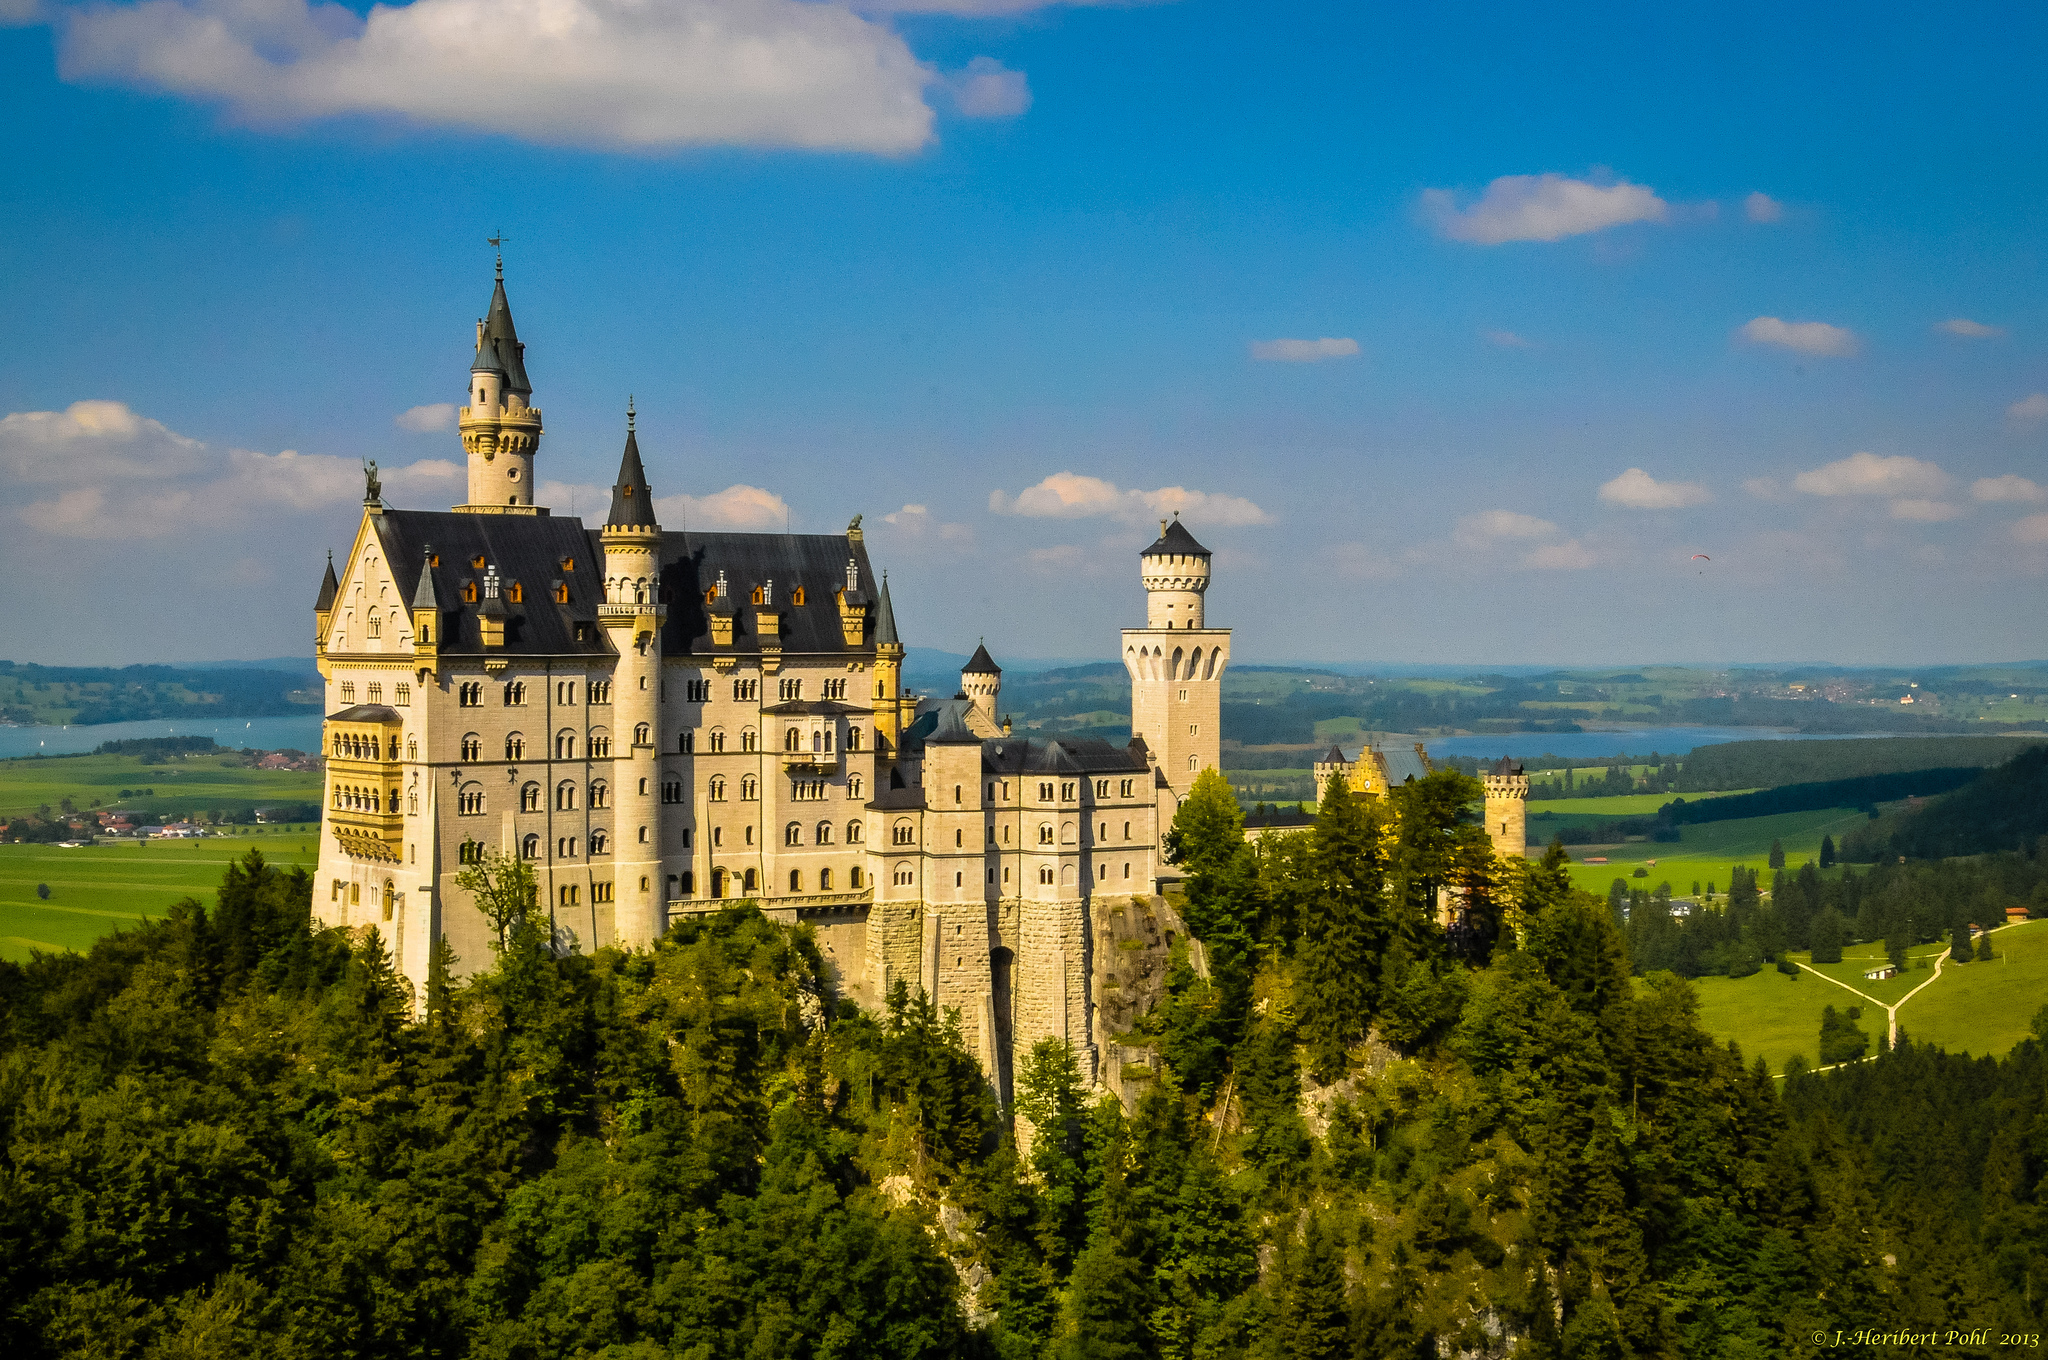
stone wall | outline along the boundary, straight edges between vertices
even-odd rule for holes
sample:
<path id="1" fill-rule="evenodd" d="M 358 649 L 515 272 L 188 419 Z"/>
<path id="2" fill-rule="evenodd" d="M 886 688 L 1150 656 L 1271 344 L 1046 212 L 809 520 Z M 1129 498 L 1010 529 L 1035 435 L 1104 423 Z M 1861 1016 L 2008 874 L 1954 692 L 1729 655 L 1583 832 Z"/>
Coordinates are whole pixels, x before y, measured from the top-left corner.
<path id="1" fill-rule="evenodd" d="M 1092 957 L 1091 983 L 1095 1002 L 1095 1031 L 1102 1058 L 1098 1084 L 1133 1107 L 1156 1069 L 1157 1055 L 1147 1047 L 1119 1042 L 1165 995 L 1172 945 L 1181 941 L 1196 949 L 1182 920 L 1163 896 L 1104 896 L 1091 903 Z"/>

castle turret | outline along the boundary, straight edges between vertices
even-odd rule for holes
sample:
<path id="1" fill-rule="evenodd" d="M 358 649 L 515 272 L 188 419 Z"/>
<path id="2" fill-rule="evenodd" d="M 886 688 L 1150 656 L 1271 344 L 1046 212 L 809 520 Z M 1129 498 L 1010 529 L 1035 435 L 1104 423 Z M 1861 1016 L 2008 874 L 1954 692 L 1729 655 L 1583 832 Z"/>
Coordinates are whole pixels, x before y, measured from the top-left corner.
<path id="1" fill-rule="evenodd" d="M 902 730 L 901 672 L 905 651 L 898 635 L 888 582 L 885 573 L 876 607 L 874 717 L 877 726 L 877 753 L 894 756 L 899 748 Z"/>
<path id="2" fill-rule="evenodd" d="M 613 932 L 627 946 L 650 946 L 665 928 L 666 902 L 661 860 L 661 830 L 657 760 L 661 689 L 660 631 L 666 608 L 660 601 L 661 535 L 637 444 L 634 414 L 629 403 L 627 436 L 607 521 L 600 534 L 604 557 L 604 597 L 598 616 L 619 658 L 612 676 L 612 788 L 615 792 L 613 839 Z"/>
<path id="3" fill-rule="evenodd" d="M 1523 767 L 1505 756 L 1482 776 L 1485 793 L 1485 812 L 1486 828 L 1496 857 L 1515 859 L 1524 857 L 1526 850 L 1526 802 L 1530 784 Z"/>
<path id="4" fill-rule="evenodd" d="M 541 412 L 530 404 L 531 388 L 523 363 L 523 344 L 518 340 L 505 292 L 501 256 L 488 315 L 478 322 L 476 354 L 469 377 L 468 404 L 460 409 L 459 428 L 468 463 L 467 502 L 455 509 L 473 513 L 535 514 L 533 465 L 542 433 Z"/>
<path id="5" fill-rule="evenodd" d="M 981 721 L 976 725 L 979 736 L 995 736 L 998 731 L 998 711 L 1002 672 L 982 642 L 961 673 L 961 693 L 972 702 L 974 711 Z"/>
<path id="6" fill-rule="evenodd" d="M 1141 578 L 1147 592 L 1147 628 L 1123 631 L 1123 658 L 1132 679 L 1132 724 L 1134 736 L 1142 737 L 1177 799 L 1184 799 L 1201 769 L 1220 766 L 1220 689 L 1229 654 L 1230 630 L 1206 628 L 1203 605 L 1210 578 L 1211 555 L 1176 518 L 1161 522 L 1160 538 L 1141 553 Z"/>

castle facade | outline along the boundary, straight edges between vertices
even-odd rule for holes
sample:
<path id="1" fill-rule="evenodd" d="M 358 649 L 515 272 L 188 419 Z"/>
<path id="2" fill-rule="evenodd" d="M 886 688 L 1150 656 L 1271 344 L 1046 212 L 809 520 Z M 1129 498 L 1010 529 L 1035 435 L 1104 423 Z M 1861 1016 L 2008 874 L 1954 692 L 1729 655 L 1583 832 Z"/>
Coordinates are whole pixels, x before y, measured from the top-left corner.
<path id="1" fill-rule="evenodd" d="M 1091 915 L 1103 902 L 1158 892 L 1163 834 L 1198 772 L 1220 763 L 1220 692 L 1231 636 L 1203 616 L 1211 556 L 1176 519 L 1140 557 L 1147 626 L 1121 634 L 1134 694 L 1131 743 L 1013 735 L 999 713 L 1001 669 L 979 648 L 951 698 L 923 699 L 902 687 L 905 647 L 856 520 L 841 534 L 696 533 L 659 525 L 631 414 L 609 513 L 601 527 L 554 515 L 533 501 L 543 431 L 500 269 L 458 421 L 467 464 L 466 503 L 441 512 L 388 508 L 372 478 L 355 540 L 338 567 L 331 559 L 316 602 L 317 658 L 327 688 L 325 812 L 313 910 L 325 925 L 378 927 L 403 975 L 422 991 L 435 941 L 445 937 L 466 973 L 488 965 L 493 930 L 455 877 L 489 850 L 530 863 L 559 939 L 647 947 L 675 920 L 750 898 L 776 918 L 812 923 L 839 991 L 874 1006 L 900 981 L 960 1014 L 964 1039 L 1005 1091 L 1011 1053 L 1049 1035 L 1069 1039 L 1092 1079 L 1099 1045 Z"/>

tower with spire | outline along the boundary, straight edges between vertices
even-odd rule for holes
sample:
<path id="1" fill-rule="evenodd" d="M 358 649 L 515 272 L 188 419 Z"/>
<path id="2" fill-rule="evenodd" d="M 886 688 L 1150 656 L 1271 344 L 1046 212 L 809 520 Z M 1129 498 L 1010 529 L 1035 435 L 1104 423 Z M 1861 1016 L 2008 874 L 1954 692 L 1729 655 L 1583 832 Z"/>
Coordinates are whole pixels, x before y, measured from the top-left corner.
<path id="1" fill-rule="evenodd" d="M 1220 768 L 1220 696 L 1223 673 L 1229 659 L 1230 630 L 1206 627 L 1205 597 L 1210 581 L 1211 555 L 1176 517 L 1160 522 L 1160 538 L 1141 553 L 1141 578 L 1147 593 L 1147 627 L 1122 631 L 1123 658 L 1132 681 L 1132 724 L 1178 799 L 1185 799 L 1197 775 L 1205 768 Z"/>
<path id="2" fill-rule="evenodd" d="M 460 408 L 459 428 L 467 459 L 467 502 L 455 509 L 470 513 L 543 514 L 535 504 L 534 462 L 542 435 L 541 411 L 530 403 L 532 391 L 505 290 L 502 256 L 498 257 L 494 290 L 486 317 L 477 323 L 477 345 L 468 385 L 468 404 Z"/>
<path id="3" fill-rule="evenodd" d="M 667 612 L 660 598 L 663 533 L 656 516 L 639 449 L 633 408 L 629 399 L 625 445 L 606 523 L 599 534 L 604 558 L 604 599 L 597 612 L 618 659 L 611 683 L 613 716 L 611 789 L 615 791 L 614 916 L 620 940 L 630 945 L 651 946 L 665 923 L 658 758 L 662 688 L 662 629 Z"/>

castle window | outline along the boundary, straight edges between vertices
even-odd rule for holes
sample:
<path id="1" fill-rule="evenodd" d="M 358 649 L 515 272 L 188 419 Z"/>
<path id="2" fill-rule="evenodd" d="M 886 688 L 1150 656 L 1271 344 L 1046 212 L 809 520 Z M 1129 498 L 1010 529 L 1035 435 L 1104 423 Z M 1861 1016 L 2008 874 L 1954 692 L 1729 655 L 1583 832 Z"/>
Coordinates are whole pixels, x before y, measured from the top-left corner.
<path id="1" fill-rule="evenodd" d="M 458 845 L 458 862 L 466 864 L 477 864 L 482 862 L 484 846 L 482 842 L 474 840 L 465 840 Z"/>
<path id="2" fill-rule="evenodd" d="M 692 847 L 692 829 L 688 827 L 683 827 L 680 834 L 681 842 L 681 848 L 688 849 Z"/>
<path id="3" fill-rule="evenodd" d="M 1123 865 L 1123 878 L 1127 880 L 1131 877 L 1131 864 L 1127 860 Z"/>
<path id="4" fill-rule="evenodd" d="M 573 759 L 576 740 L 575 734 L 565 729 L 557 735 L 554 745 L 556 760 Z"/>
<path id="5" fill-rule="evenodd" d="M 710 750 L 714 753 L 723 753 L 726 748 L 726 735 L 721 728 L 713 728 L 710 734 Z"/>
<path id="6" fill-rule="evenodd" d="M 862 750 L 862 729 L 858 726 L 850 726 L 847 733 L 846 742 L 846 749 L 850 752 L 858 752 Z"/>
<path id="7" fill-rule="evenodd" d="M 846 696 L 846 679 L 828 679 L 823 682 L 823 697 L 828 700 L 843 700 Z"/>
<path id="8" fill-rule="evenodd" d="M 595 782 L 589 786 L 589 807 L 594 810 L 608 808 L 608 786 L 602 782 Z"/>
<path id="9" fill-rule="evenodd" d="M 1178 700 L 1181 702 L 1188 702 L 1189 691 L 1184 688 L 1178 691 Z"/>
<path id="10" fill-rule="evenodd" d="M 416 737 L 408 737 L 406 743 L 406 758 L 409 760 L 417 760 L 417 741 Z"/>
<path id="11" fill-rule="evenodd" d="M 355 687 L 353 682 L 343 682 L 340 687 L 341 703 L 345 705 L 352 705 L 355 701 Z"/>
<path id="12" fill-rule="evenodd" d="M 1189 723 L 1189 735 L 1194 736 L 1199 735 L 1199 723 Z"/>
<path id="13" fill-rule="evenodd" d="M 723 776 L 714 776 L 709 782 L 708 788 L 710 801 L 725 801 L 726 783 Z"/>
<path id="14" fill-rule="evenodd" d="M 1042 801 L 1053 801 L 1054 784 L 1048 782 L 1040 782 L 1038 798 Z"/>
<path id="15" fill-rule="evenodd" d="M 580 895 L 579 888 L 574 885 L 564 885 L 559 888 L 558 895 L 559 905 L 563 907 L 572 907 L 578 905 Z"/>
<path id="16" fill-rule="evenodd" d="M 694 730 L 686 729 L 679 733 L 678 740 L 678 752 L 684 754 L 690 754 L 694 752 Z"/>
<path id="17" fill-rule="evenodd" d="M 864 825 L 861 821 L 855 820 L 848 823 L 846 829 L 846 840 L 848 844 L 861 844 L 864 839 Z"/>
<path id="18" fill-rule="evenodd" d="M 417 815 L 418 811 L 418 796 L 416 792 L 409 792 L 407 796 L 407 811 L 408 815 Z"/>
<path id="19" fill-rule="evenodd" d="M 789 874 L 789 890 L 792 894 L 802 891 L 802 876 L 800 870 L 792 869 Z"/>
<path id="20" fill-rule="evenodd" d="M 612 683 L 608 680 L 594 680 L 587 684 L 587 702 L 591 704 L 610 704 Z M 645 677 L 642 677 L 642 688 L 645 688 Z"/>
<path id="21" fill-rule="evenodd" d="M 1053 870 L 1048 866 L 1039 868 L 1039 880 L 1040 884 L 1044 885 L 1053 883 Z"/>
<path id="22" fill-rule="evenodd" d="M 743 880 L 743 891 L 749 894 L 757 892 L 757 871 L 751 867 L 744 871 Z"/>
<path id="23" fill-rule="evenodd" d="M 523 759 L 523 736 L 516 732 L 507 736 L 505 743 L 505 760 L 510 761 L 518 761 Z"/>
<path id="24" fill-rule="evenodd" d="M 374 704 L 381 703 L 383 697 L 381 684 L 377 682 L 370 682 L 366 688 L 367 701 Z"/>
<path id="25" fill-rule="evenodd" d="M 963 786 L 955 784 L 953 791 L 954 802 L 958 805 L 963 802 Z"/>
<path id="26" fill-rule="evenodd" d="M 480 816 L 485 812 L 485 802 L 484 793 L 480 785 L 472 784 L 463 788 L 458 795 L 458 814 L 466 816 Z"/>
<path id="27" fill-rule="evenodd" d="M 742 801 L 757 801 L 759 796 L 758 787 L 758 780 L 753 776 L 743 776 L 741 780 L 740 795 Z"/>
<path id="28" fill-rule="evenodd" d="M 758 681 L 751 679 L 734 680 L 733 689 L 733 699 L 738 702 L 752 702 L 756 700 L 758 693 Z"/>
<path id="29" fill-rule="evenodd" d="M 460 745 L 461 759 L 466 762 L 475 762 L 481 760 L 481 739 L 477 734 L 472 732 L 462 737 Z"/>
<path id="30" fill-rule="evenodd" d="M 1123 838 L 1128 841 L 1131 837 L 1131 824 L 1128 820 L 1123 823 Z"/>
<path id="31" fill-rule="evenodd" d="M 849 887 L 856 890 L 863 888 L 863 871 L 858 865 L 849 869 Z"/>
<path id="32" fill-rule="evenodd" d="M 858 775 L 853 775 L 848 778 L 846 787 L 847 795 L 850 799 L 858 800 L 862 798 L 864 785 L 862 777 Z"/>
<path id="33" fill-rule="evenodd" d="M 569 603 L 569 591 L 566 582 L 557 579 L 553 584 L 553 594 L 554 602 L 560 605 L 565 605 Z"/>
<path id="34" fill-rule="evenodd" d="M 594 903 L 609 903 L 613 901 L 614 883 L 608 882 L 592 883 L 592 899 Z M 597 853 L 599 848 L 593 843 L 593 853 Z M 642 883 L 643 891 L 646 886 L 644 877 Z"/>
<path id="35" fill-rule="evenodd" d="M 520 811 L 531 812 L 541 810 L 542 791 L 539 783 L 529 782 L 522 787 L 520 805 Z"/>
<path id="36" fill-rule="evenodd" d="M 575 568 L 575 559 L 572 557 L 564 557 L 559 563 L 561 571 L 568 572 L 572 572 Z"/>
<path id="37" fill-rule="evenodd" d="M 458 697 L 459 707 L 481 707 L 482 701 L 483 685 L 481 681 L 469 681 L 461 683 L 458 689 Z"/>
<path id="38" fill-rule="evenodd" d="M 367 635 L 371 638 L 381 638 L 381 618 L 373 611 L 368 614 L 367 621 Z"/>
<path id="39" fill-rule="evenodd" d="M 754 728 L 748 727 L 741 732 L 741 751 L 750 753 L 758 750 L 758 735 Z"/>
<path id="40" fill-rule="evenodd" d="M 509 588 L 506 593 L 506 597 L 509 603 L 516 604 L 523 604 L 523 590 L 521 584 L 517 579 L 510 583 Z"/>
<path id="41" fill-rule="evenodd" d="M 819 870 L 819 890 L 823 892 L 830 891 L 832 887 L 833 873 L 829 867 Z"/>
<path id="42" fill-rule="evenodd" d="M 793 606 L 801 606 L 805 604 L 806 600 L 805 590 L 801 585 L 794 588 L 791 597 L 791 602 Z"/>
<path id="43" fill-rule="evenodd" d="M 684 801 L 683 792 L 683 783 L 679 780 L 664 780 L 661 786 L 661 801 L 665 804 L 680 804 Z"/>
<path id="44" fill-rule="evenodd" d="M 474 580 L 465 578 L 460 589 L 460 598 L 467 603 L 475 603 L 478 599 L 478 589 Z"/>
<path id="45" fill-rule="evenodd" d="M 797 728 L 791 727 L 786 730 L 785 737 L 785 752 L 799 752 L 801 748 L 801 733 Z"/>
<path id="46" fill-rule="evenodd" d="M 960 829 L 956 829 L 956 848 L 961 848 L 964 844 L 964 831 Z"/>
<path id="47" fill-rule="evenodd" d="M 829 821 L 820 821 L 815 828 L 816 843 L 820 845 L 829 845 L 833 843 L 833 823 Z"/>
<path id="48" fill-rule="evenodd" d="M 908 819 L 900 819 L 894 826 L 892 832 L 892 843 L 898 845 L 909 845 L 915 843 L 915 832 L 913 824 Z"/>
<path id="49" fill-rule="evenodd" d="M 639 746 L 648 746 L 652 744 L 651 737 L 651 726 L 645 723 L 636 725 L 634 732 L 634 745 Z"/>
<path id="50" fill-rule="evenodd" d="M 996 837 L 994 825 L 990 825 L 985 828 L 986 832 L 985 840 L 987 844 L 994 845 Z"/>
<path id="51" fill-rule="evenodd" d="M 394 705 L 400 707 L 409 707 L 411 698 L 411 684 L 404 682 L 398 682 L 394 688 Z"/>
<path id="52" fill-rule="evenodd" d="M 1120 790 L 1120 796 L 1124 798 L 1129 798 L 1133 796 L 1133 789 L 1134 781 L 1127 779 L 1121 781 Z"/>
<path id="53" fill-rule="evenodd" d="M 607 833 L 602 829 L 593 829 L 590 838 L 590 854 L 599 855 L 607 852 L 608 840 Z"/>
<path id="54" fill-rule="evenodd" d="M 785 829 L 785 846 L 795 847 L 803 845 L 801 824 L 797 822 L 790 822 Z"/>
<path id="55" fill-rule="evenodd" d="M 897 886 L 908 886 L 915 883 L 915 870 L 908 862 L 897 864 L 894 872 L 893 881 Z"/>
<path id="56" fill-rule="evenodd" d="M 540 836 L 530 833 L 523 838 L 521 845 L 521 858 L 528 860 L 534 860 L 539 858 L 540 852 Z"/>
<path id="57" fill-rule="evenodd" d="M 521 706 L 525 704 L 526 691 L 524 682 L 520 680 L 514 680 L 505 684 L 503 688 L 503 702 L 505 706 Z"/>
<path id="58" fill-rule="evenodd" d="M 562 811 L 574 810 L 576 806 L 576 785 L 569 781 L 564 781 L 556 787 L 555 808 Z"/>
<path id="59" fill-rule="evenodd" d="M 1054 843 L 1054 830 L 1051 823 L 1042 823 L 1038 830 L 1038 843 L 1042 845 L 1050 845 Z"/>
<path id="60" fill-rule="evenodd" d="M 761 587 L 758 586 L 752 589 L 750 603 L 756 606 L 762 605 L 764 600 L 764 593 Z"/>
<path id="61" fill-rule="evenodd" d="M 1190 772 L 1198 770 L 1198 757 L 1191 754 L 1188 758 L 1188 768 Z"/>
<path id="62" fill-rule="evenodd" d="M 779 681 L 779 698 L 784 701 L 797 700 L 801 698 L 801 692 L 802 682 L 801 678 L 784 678 Z"/>
<path id="63" fill-rule="evenodd" d="M 486 563 L 485 557 L 481 555 L 475 555 L 470 561 L 470 565 L 476 569 L 481 569 L 485 567 Z"/>
<path id="64" fill-rule="evenodd" d="M 588 643 L 591 639 L 591 626 L 586 622 L 578 622 L 573 626 L 574 640 L 579 643 Z"/>
<path id="65" fill-rule="evenodd" d="M 1062 824 L 1061 833 L 1061 843 L 1071 845 L 1076 843 L 1077 834 L 1075 824 L 1070 822 Z"/>
<path id="66" fill-rule="evenodd" d="M 695 703 L 709 702 L 710 697 L 710 682 L 706 680 L 692 680 L 687 683 L 687 701 Z"/>
<path id="67" fill-rule="evenodd" d="M 558 837 L 556 847 L 557 858 L 575 858 L 577 851 L 577 842 L 575 837 Z"/>
<path id="68" fill-rule="evenodd" d="M 1077 784 L 1073 781 L 1065 781 L 1061 783 L 1060 796 L 1062 801 L 1071 801 L 1075 799 Z"/>

